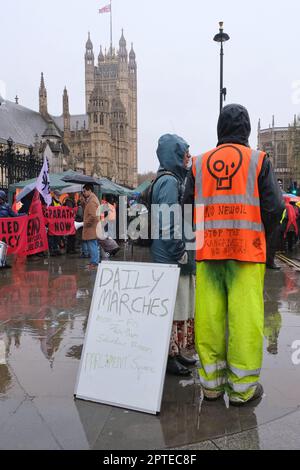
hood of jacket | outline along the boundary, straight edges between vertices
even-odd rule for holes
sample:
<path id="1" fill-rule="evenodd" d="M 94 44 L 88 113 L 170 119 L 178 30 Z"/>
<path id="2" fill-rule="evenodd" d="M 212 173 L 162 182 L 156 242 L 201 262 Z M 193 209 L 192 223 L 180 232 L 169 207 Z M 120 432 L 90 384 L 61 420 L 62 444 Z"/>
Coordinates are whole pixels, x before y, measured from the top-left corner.
<path id="1" fill-rule="evenodd" d="M 4 218 L 12 216 L 10 214 L 10 208 L 8 203 L 4 202 L 5 203 L 0 203 L 0 218 Z"/>
<path id="2" fill-rule="evenodd" d="M 229 143 L 233 143 L 248 146 L 249 148 L 249 139 L 251 131 L 251 127 L 250 118 L 247 109 L 241 105 L 237 104 L 231 104 L 224 107 L 219 117 L 217 130 L 218 132 L 218 146 L 224 144 Z"/>
<path id="3" fill-rule="evenodd" d="M 176 135 L 167 134 L 162 136 L 159 140 L 158 145 L 157 154 L 160 164 L 159 171 L 165 170 L 170 171 L 176 175 L 182 182 L 187 174 L 187 170 L 184 166 L 183 160 L 186 152 L 188 151 L 189 147 L 188 143 L 182 138 Z"/>

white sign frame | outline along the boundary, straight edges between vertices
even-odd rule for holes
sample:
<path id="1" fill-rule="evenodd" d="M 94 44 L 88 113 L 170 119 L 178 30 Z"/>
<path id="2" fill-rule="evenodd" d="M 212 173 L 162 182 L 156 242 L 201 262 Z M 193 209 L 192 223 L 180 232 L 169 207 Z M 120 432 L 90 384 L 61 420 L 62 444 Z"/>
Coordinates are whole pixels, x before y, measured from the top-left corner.
<path id="1" fill-rule="evenodd" d="M 104 404 L 121 408 L 143 412 L 145 413 L 156 414 L 160 412 L 164 384 L 168 354 L 169 350 L 169 345 L 174 313 L 178 283 L 180 274 L 180 270 L 177 265 L 171 265 L 155 263 L 115 262 L 107 261 L 101 263 L 98 268 L 93 295 L 84 342 L 74 393 L 75 398 Z M 160 377 L 159 386 L 153 393 L 155 397 L 149 404 L 145 403 L 145 406 L 137 406 L 133 402 L 129 403 L 121 399 L 114 401 L 107 399 L 102 399 L 100 391 L 97 397 L 92 391 L 91 396 L 86 391 L 86 385 L 83 385 L 84 380 L 84 362 L 87 362 L 87 354 L 93 355 L 89 352 L 89 336 L 93 337 L 90 342 L 95 342 L 95 334 L 91 327 L 98 319 L 97 304 L 101 299 L 101 291 L 103 295 L 103 288 L 100 287 L 100 277 L 102 272 L 111 268 L 117 270 L 119 266 L 125 273 L 127 268 L 134 268 L 132 272 L 138 272 L 139 268 L 152 270 L 152 276 L 154 280 L 154 270 L 159 271 L 172 273 L 171 277 L 167 275 L 163 282 L 168 282 L 168 288 L 172 282 L 172 285 L 170 290 L 169 305 L 165 318 L 164 329 L 161 334 L 165 335 L 163 343 L 160 353 L 161 360 L 160 369 L 155 373 Z M 109 375 L 104 365 L 97 373 L 101 376 Z M 113 387 L 117 372 L 111 371 L 111 387 Z M 97 353 L 97 357 L 104 357 L 99 353 L 102 345 L 105 351 L 106 346 L 98 340 L 100 345 Z"/>

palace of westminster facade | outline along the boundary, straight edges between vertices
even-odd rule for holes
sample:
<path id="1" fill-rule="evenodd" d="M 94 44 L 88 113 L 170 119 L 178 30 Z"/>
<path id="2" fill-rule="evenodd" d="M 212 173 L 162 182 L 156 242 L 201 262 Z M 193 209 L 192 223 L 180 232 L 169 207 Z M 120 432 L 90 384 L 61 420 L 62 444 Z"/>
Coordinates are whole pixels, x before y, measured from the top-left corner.
<path id="1" fill-rule="evenodd" d="M 106 177 L 119 184 L 133 188 L 137 186 L 137 71 L 136 56 L 132 46 L 128 54 L 126 41 L 122 30 L 118 52 L 112 46 L 104 53 L 101 46 L 96 65 L 93 45 L 89 33 L 85 53 L 85 93 L 86 105 L 85 114 L 71 116 L 69 106 L 69 97 L 66 87 L 63 93 L 63 112 L 61 116 L 52 116 L 48 110 L 47 91 L 42 73 L 39 91 L 39 113 L 21 105 L 18 98 L 13 102 L 0 98 L 0 144 L 4 145 L 11 137 L 17 149 L 26 152 L 32 144 L 35 154 L 46 155 L 49 161 L 51 172 L 56 173 L 71 169 L 79 171 L 85 174 L 100 177 Z"/>

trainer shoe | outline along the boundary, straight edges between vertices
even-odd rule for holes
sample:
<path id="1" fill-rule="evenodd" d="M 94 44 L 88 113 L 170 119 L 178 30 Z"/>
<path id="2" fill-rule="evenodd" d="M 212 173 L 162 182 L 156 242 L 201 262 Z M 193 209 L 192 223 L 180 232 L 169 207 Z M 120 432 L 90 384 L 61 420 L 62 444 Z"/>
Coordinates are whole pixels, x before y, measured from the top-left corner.
<path id="1" fill-rule="evenodd" d="M 12 266 L 6 263 L 6 265 L 5 263 L 2 267 L 1 265 L 0 268 L 5 269 L 11 269 L 12 267 Z"/>
<path id="2" fill-rule="evenodd" d="M 219 391 L 211 390 L 203 388 L 202 387 L 204 395 L 204 399 L 207 401 L 215 401 L 222 397 L 223 397 L 224 393 L 223 391 Z"/>
<path id="3" fill-rule="evenodd" d="M 86 270 L 91 271 L 96 271 L 98 269 L 98 265 L 94 264 L 88 264 L 85 268 Z"/>

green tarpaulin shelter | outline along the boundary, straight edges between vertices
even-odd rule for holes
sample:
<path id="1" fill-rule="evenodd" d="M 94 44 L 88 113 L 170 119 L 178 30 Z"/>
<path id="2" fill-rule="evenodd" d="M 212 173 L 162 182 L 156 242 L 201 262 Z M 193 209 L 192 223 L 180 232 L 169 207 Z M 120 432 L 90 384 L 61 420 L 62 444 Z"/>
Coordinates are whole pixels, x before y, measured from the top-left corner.
<path id="1" fill-rule="evenodd" d="M 134 191 L 113 182 L 108 179 L 104 178 L 99 178 L 100 187 L 95 185 L 95 192 L 99 198 L 103 194 L 108 194 L 118 196 L 128 196 L 133 195 Z M 50 174 L 49 173 L 51 190 L 65 190 L 65 193 L 68 187 L 73 186 L 73 183 L 63 181 L 63 178 L 67 177 L 78 176 L 78 172 L 70 170 L 60 173 Z M 9 186 L 9 195 L 8 193 L 10 204 L 13 200 L 13 196 L 17 189 L 23 189 L 27 186 L 34 184 L 37 178 L 32 178 L 34 179 L 26 180 Z"/>
<path id="2" fill-rule="evenodd" d="M 68 171 L 60 173 L 53 174 L 49 174 L 51 189 L 54 190 L 60 190 L 69 186 L 70 186 L 70 183 L 65 183 L 62 179 L 63 177 L 68 175 L 72 176 L 72 174 L 76 174 L 77 173 L 72 170 L 68 170 Z M 27 186 L 36 182 L 37 178 L 33 178 L 33 179 L 26 180 L 9 186 L 9 190 L 8 195 L 9 201 L 12 202 L 14 193 L 15 193 L 17 189 L 23 189 Z"/>
<path id="3" fill-rule="evenodd" d="M 147 180 L 142 183 L 132 192 L 137 193 L 139 194 L 143 192 L 151 185 L 151 181 Z"/>

